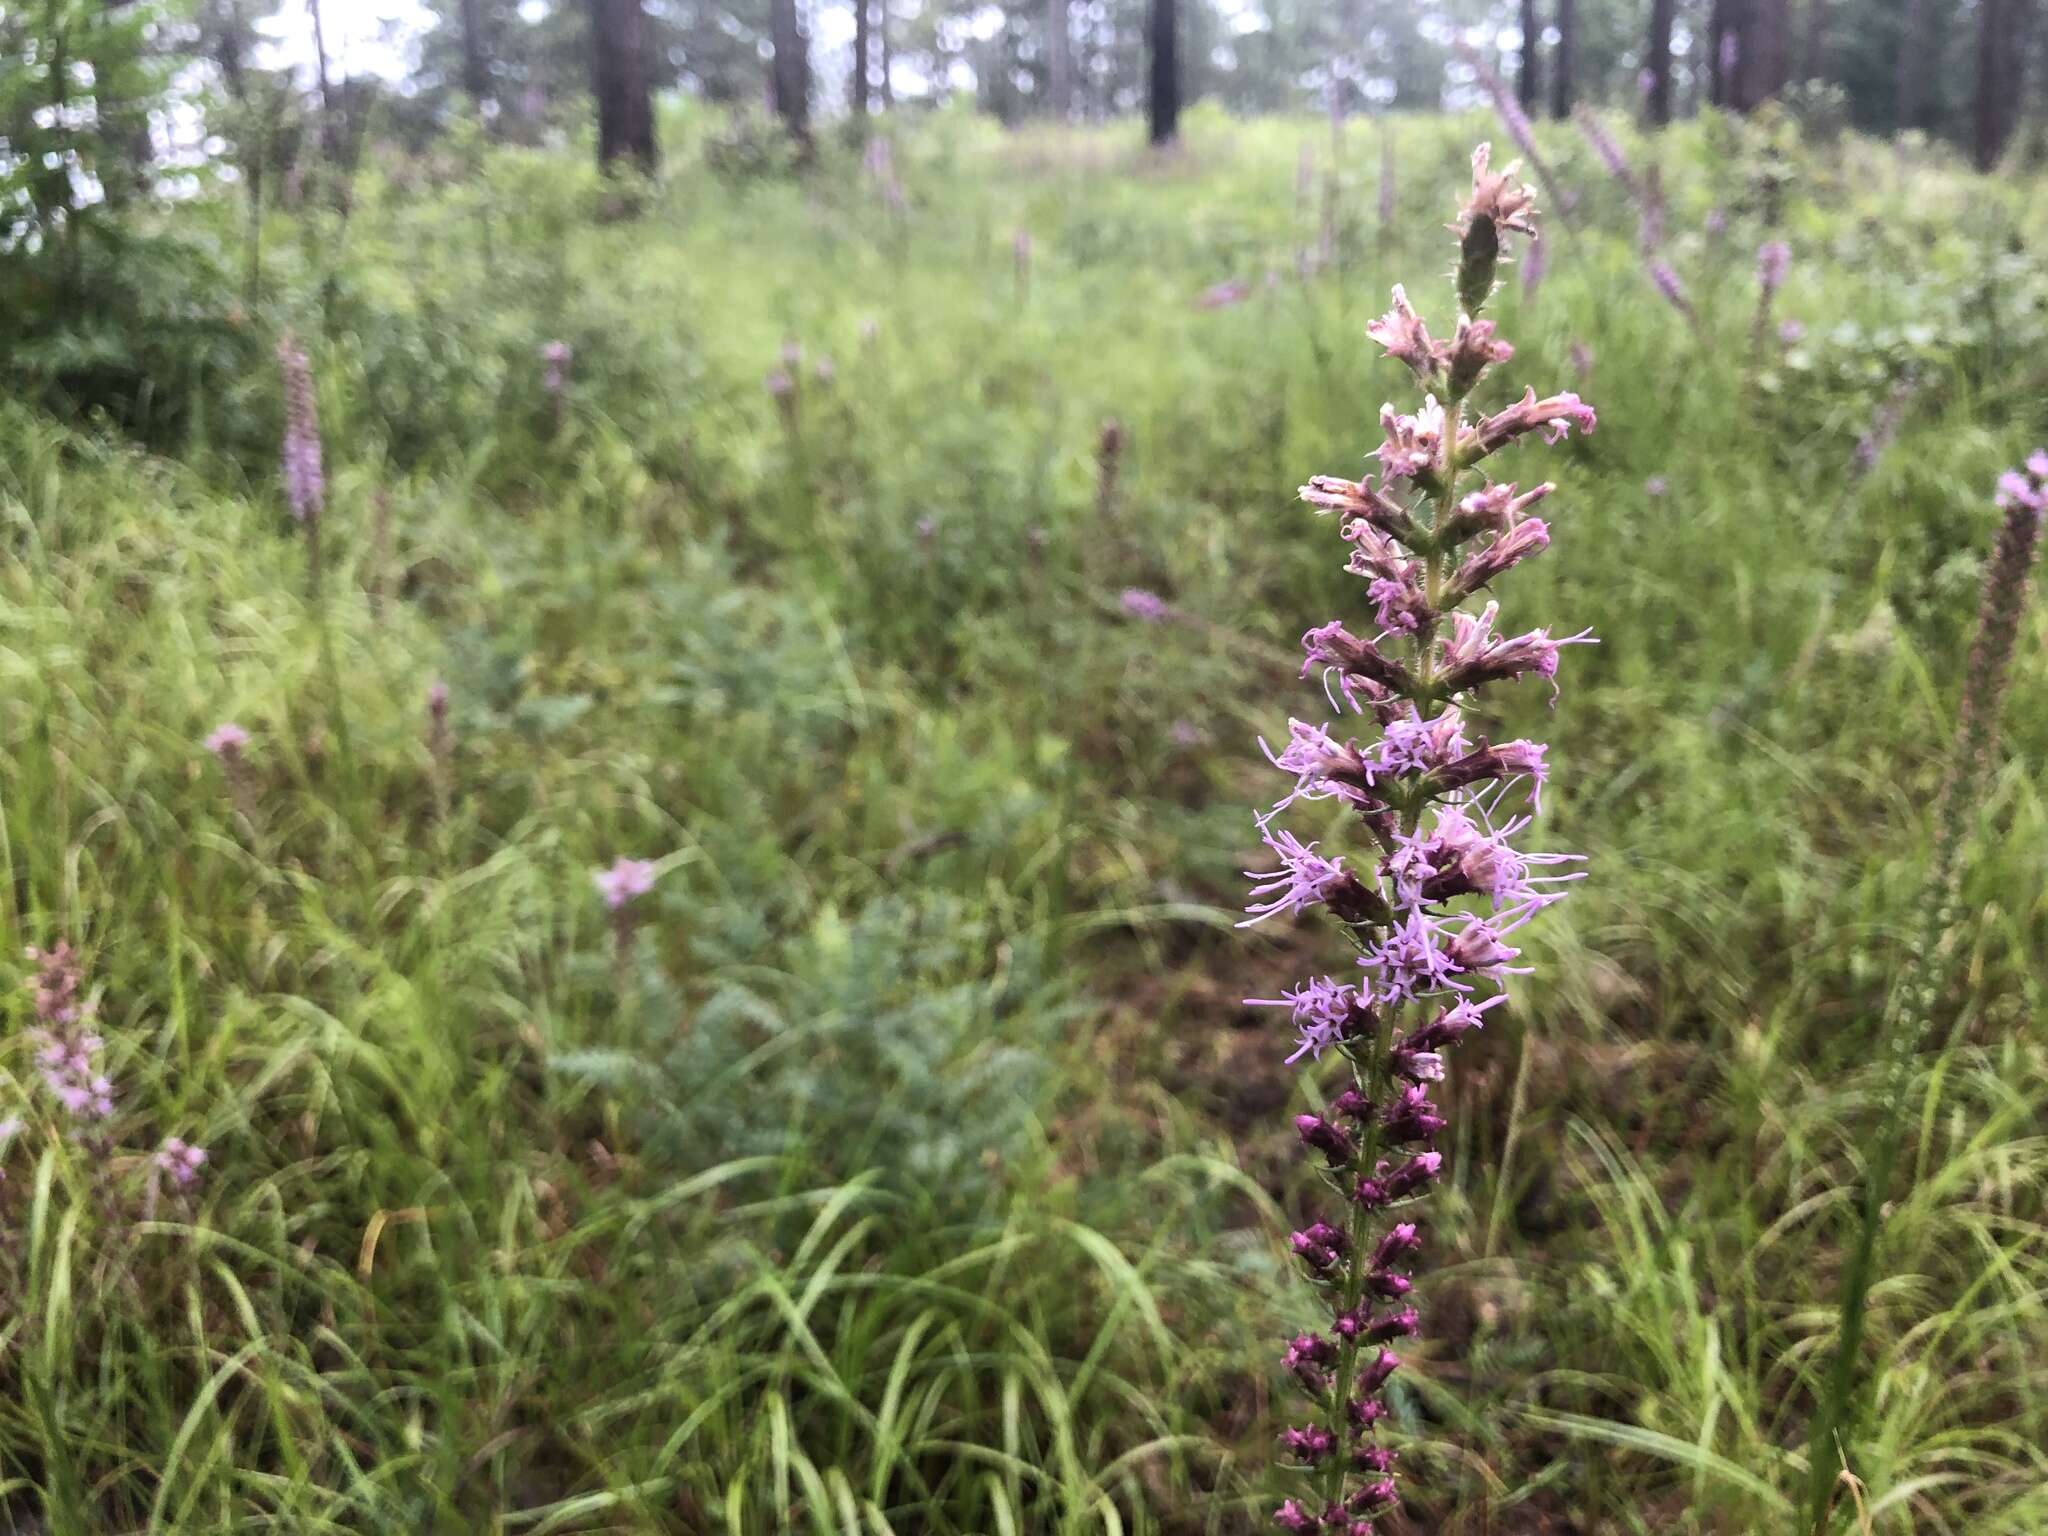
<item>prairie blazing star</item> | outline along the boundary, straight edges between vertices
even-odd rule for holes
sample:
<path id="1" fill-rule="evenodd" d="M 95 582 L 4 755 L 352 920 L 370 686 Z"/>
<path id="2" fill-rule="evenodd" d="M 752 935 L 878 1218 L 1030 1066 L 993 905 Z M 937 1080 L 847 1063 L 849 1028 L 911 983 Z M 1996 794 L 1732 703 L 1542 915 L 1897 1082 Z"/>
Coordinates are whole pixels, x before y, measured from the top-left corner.
<path id="1" fill-rule="evenodd" d="M 1530 852 L 1515 845 L 1539 811 L 1547 759 L 1540 743 L 1474 738 L 1464 706 L 1488 685 L 1531 674 L 1555 683 L 1561 649 L 1589 636 L 1496 632 L 1497 603 L 1470 612 L 1458 606 L 1548 547 L 1551 525 L 1526 513 L 1554 489 L 1487 480 L 1481 462 L 1517 444 L 1595 430 L 1595 412 L 1570 391 L 1541 399 L 1531 390 L 1488 413 L 1473 402 L 1484 376 L 1511 352 L 1478 313 L 1493 293 L 1506 236 L 1535 233 L 1530 193 L 1508 174 L 1493 173 L 1485 146 L 1474 156 L 1472 196 L 1458 220 L 1457 317 L 1449 344 L 1433 340 L 1403 291 L 1369 333 L 1430 391 L 1419 411 L 1385 407 L 1377 486 L 1317 476 L 1301 492 L 1314 509 L 1336 513 L 1377 632 L 1369 640 L 1336 621 L 1307 631 L 1305 675 L 1317 674 L 1341 722 L 1292 721 L 1285 748 L 1265 754 L 1294 783 L 1257 825 L 1276 868 L 1255 869 L 1246 924 L 1320 911 L 1342 928 L 1360 959 L 1352 980 L 1320 975 L 1250 1005 L 1284 1009 L 1293 1034 L 1289 1063 L 1343 1063 L 1323 1113 L 1297 1115 L 1295 1129 L 1334 1197 L 1326 1212 L 1291 1235 L 1290 1244 L 1329 1310 L 1327 1326 L 1295 1335 L 1279 1363 L 1306 1395 L 1305 1421 L 1284 1431 L 1281 1447 L 1306 1484 L 1273 1511 L 1279 1529 L 1322 1536 L 1365 1536 L 1398 1499 L 1393 1452 L 1378 1436 L 1389 1411 L 1381 1393 L 1403 1361 L 1391 1346 L 1422 1329 L 1412 1269 L 1424 1239 L 1414 1206 L 1442 1174 L 1445 1158 L 1432 1144 L 1447 1122 L 1431 1094 L 1457 1044 L 1506 1001 L 1510 978 L 1529 971 L 1519 933 L 1579 878 L 1572 855 Z M 1278 821 L 1296 801 L 1325 801 L 1359 835 L 1307 842 Z"/>

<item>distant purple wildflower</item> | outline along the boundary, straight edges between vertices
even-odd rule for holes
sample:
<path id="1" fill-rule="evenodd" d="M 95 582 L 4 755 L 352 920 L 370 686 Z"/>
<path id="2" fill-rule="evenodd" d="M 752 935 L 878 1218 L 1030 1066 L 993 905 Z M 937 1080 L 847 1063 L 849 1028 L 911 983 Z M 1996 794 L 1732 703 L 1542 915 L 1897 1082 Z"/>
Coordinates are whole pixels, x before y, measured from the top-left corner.
<path id="1" fill-rule="evenodd" d="M 1645 493 L 1652 498 L 1661 498 L 1668 494 L 1669 484 L 1666 478 L 1662 475 L 1652 475 L 1645 482 Z"/>
<path id="2" fill-rule="evenodd" d="M 1757 255 L 1757 278 L 1760 288 L 1766 293 L 1774 293 L 1781 287 L 1788 272 L 1791 254 L 1788 244 L 1780 240 L 1769 240 L 1760 245 Z"/>
<path id="3" fill-rule="evenodd" d="M 654 862 L 619 856 L 609 868 L 597 871 L 592 876 L 593 883 L 601 895 L 607 908 L 617 912 L 639 897 L 651 891 L 658 871 Z"/>
<path id="4" fill-rule="evenodd" d="M 1243 279 L 1230 279 L 1214 284 L 1203 292 L 1196 300 L 1196 308 L 1203 310 L 1217 310 L 1236 306 L 1250 296 L 1251 285 Z"/>
<path id="5" fill-rule="evenodd" d="M 188 1143 L 176 1136 L 166 1137 L 154 1158 L 155 1166 L 179 1188 L 189 1187 L 199 1176 L 210 1156 L 206 1149 Z"/>
<path id="6" fill-rule="evenodd" d="M 1167 603 L 1157 595 L 1143 588 L 1128 587 L 1123 590 L 1120 599 L 1121 607 L 1127 615 L 1148 622 L 1160 622 L 1169 617 L 1171 611 Z"/>
<path id="7" fill-rule="evenodd" d="M 218 726 L 204 738 L 204 745 L 208 751 L 225 761 L 237 759 L 247 747 L 251 738 L 245 729 L 233 721 L 227 721 Z"/>
<path id="8" fill-rule="evenodd" d="M 318 425 L 314 386 L 307 357 L 288 333 L 278 341 L 277 354 L 283 386 L 285 422 L 281 448 L 281 470 L 290 511 L 296 520 L 310 527 L 316 524 L 324 507 L 325 486 L 321 438 Z"/>

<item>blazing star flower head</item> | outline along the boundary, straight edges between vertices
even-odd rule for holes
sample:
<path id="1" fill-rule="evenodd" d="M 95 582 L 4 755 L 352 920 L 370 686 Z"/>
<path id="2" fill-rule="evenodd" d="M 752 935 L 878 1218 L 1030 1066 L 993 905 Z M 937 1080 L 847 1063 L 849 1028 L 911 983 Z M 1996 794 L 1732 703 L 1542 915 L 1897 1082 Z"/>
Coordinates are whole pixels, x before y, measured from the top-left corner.
<path id="1" fill-rule="evenodd" d="M 792 398 L 796 388 L 793 373 L 781 368 L 770 370 L 764 379 L 764 386 L 768 394 L 778 402 L 785 402 Z"/>
<path id="2" fill-rule="evenodd" d="M 1534 193 L 1517 179 L 1519 165 L 1512 163 L 1501 172 L 1492 172 L 1490 144 L 1481 143 L 1472 156 L 1472 191 L 1454 226 L 1462 236 L 1476 219 L 1485 219 L 1493 223 L 1499 232 L 1511 231 L 1532 237 L 1537 233 L 1534 223 Z M 1526 142 L 1527 126 L 1524 118 L 1521 141 Z"/>
<path id="3" fill-rule="evenodd" d="M 1365 1013 L 1368 997 L 1358 986 L 1337 983 L 1332 977 L 1326 976 L 1311 979 L 1276 999 L 1245 999 L 1246 1006 L 1289 1008 L 1297 1035 L 1297 1048 L 1286 1060 L 1290 1065 L 1306 1055 L 1319 1060 L 1323 1051 L 1341 1044 Z"/>
<path id="4" fill-rule="evenodd" d="M 1325 859 L 1315 853 L 1316 843 L 1304 843 L 1285 828 L 1275 832 L 1264 819 L 1260 822 L 1261 839 L 1282 865 L 1278 871 L 1244 871 L 1254 882 L 1247 911 L 1253 914 L 1237 926 L 1249 926 L 1275 914 L 1295 914 L 1328 900 L 1334 892 L 1354 882 L 1354 877 L 1343 868 L 1342 859 Z"/>
<path id="5" fill-rule="evenodd" d="M 1136 587 L 1128 587 L 1123 590 L 1120 600 L 1124 612 L 1130 616 L 1148 622 L 1161 622 L 1170 616 L 1170 609 L 1163 599 L 1148 590 Z"/>
<path id="6" fill-rule="evenodd" d="M 594 872 L 592 880 L 608 908 L 616 912 L 621 910 L 638 897 L 646 894 L 652 889 L 657 871 L 655 862 L 621 856 L 607 869 Z"/>
<path id="7" fill-rule="evenodd" d="M 1491 319 L 1475 320 L 1461 313 L 1451 342 L 1438 346 L 1437 367 L 1449 377 L 1451 393 L 1460 397 L 1468 393 L 1488 368 L 1510 360 L 1514 354 L 1514 346 L 1497 337 L 1497 327 Z"/>
<path id="8" fill-rule="evenodd" d="M 1422 407 L 1413 415 L 1398 414 L 1390 403 L 1382 406 L 1381 423 L 1387 439 L 1376 452 L 1384 477 L 1413 479 L 1434 474 L 1441 461 L 1445 420 L 1444 410 L 1433 395 L 1426 398 Z"/>
<path id="9" fill-rule="evenodd" d="M 1366 335 L 1384 349 L 1387 355 L 1406 364 L 1426 380 L 1437 368 L 1437 345 L 1430 336 L 1420 317 L 1410 303 L 1403 287 L 1397 284 L 1392 291 L 1393 306 L 1387 314 L 1366 325 Z"/>
<path id="10" fill-rule="evenodd" d="M 1690 316 L 1692 307 L 1681 280 L 1675 270 L 1665 261 L 1657 259 L 1648 263 L 1648 272 L 1656 289 L 1673 307 Z"/>
<path id="11" fill-rule="evenodd" d="M 1804 323 L 1795 318 L 1788 318 L 1780 323 L 1778 330 L 1779 341 L 1786 346 L 1794 346 L 1804 339 L 1807 329 Z"/>

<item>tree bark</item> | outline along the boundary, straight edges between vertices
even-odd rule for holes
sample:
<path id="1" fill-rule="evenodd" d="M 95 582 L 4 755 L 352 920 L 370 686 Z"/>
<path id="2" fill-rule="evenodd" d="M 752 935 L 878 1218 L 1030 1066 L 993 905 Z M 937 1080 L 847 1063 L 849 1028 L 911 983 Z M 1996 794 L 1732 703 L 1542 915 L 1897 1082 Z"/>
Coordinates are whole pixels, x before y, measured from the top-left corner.
<path id="1" fill-rule="evenodd" d="M 885 111 L 893 109 L 895 103 L 892 78 L 893 60 L 889 0 L 873 0 L 876 7 L 876 30 L 879 35 L 880 69 L 879 93 L 881 105 Z"/>
<path id="2" fill-rule="evenodd" d="M 320 138 L 325 157 L 331 161 L 338 159 L 339 132 L 325 42 L 320 0 L 308 0 L 316 57 L 316 76 L 322 111 Z"/>
<path id="3" fill-rule="evenodd" d="M 460 0 L 460 17 L 463 57 L 463 86 L 474 107 L 481 111 L 490 87 L 484 42 L 482 33 L 481 0 Z"/>
<path id="4" fill-rule="evenodd" d="M 1924 31 L 1924 0 L 1906 0 L 1901 26 L 1895 85 L 1895 128 L 1902 132 L 1917 125 L 1920 112 L 1920 80 L 1928 62 L 1921 54 L 1922 35 Z"/>
<path id="5" fill-rule="evenodd" d="M 770 0 L 771 37 L 773 49 L 771 77 L 776 110 L 793 137 L 803 146 L 809 144 L 809 67 L 806 45 L 795 0 Z"/>
<path id="6" fill-rule="evenodd" d="M 1541 23 L 1538 14 L 1537 0 L 1521 0 L 1520 9 L 1521 48 L 1519 72 L 1517 78 L 1517 98 L 1526 115 L 1539 112 L 1541 103 L 1540 58 Z"/>
<path id="7" fill-rule="evenodd" d="M 1652 126 L 1663 127 L 1671 121 L 1671 39 L 1674 22 L 1675 0 L 1651 0 L 1649 30 L 1645 52 L 1645 67 L 1650 81 L 1644 99 L 1645 118 Z"/>
<path id="8" fill-rule="evenodd" d="M 1825 79 L 1825 29 L 1827 10 L 1827 0 L 1808 0 L 1803 58 L 1800 77 L 1804 81 L 1820 81 Z"/>
<path id="9" fill-rule="evenodd" d="M 1573 103 L 1574 89 L 1573 69 L 1576 44 L 1576 0 L 1557 0 L 1556 15 L 1559 38 L 1552 60 L 1551 112 L 1553 117 L 1560 119 L 1568 117 Z"/>
<path id="10" fill-rule="evenodd" d="M 1979 171 L 1992 171 L 2002 156 L 2017 121 L 2024 84 L 2024 55 L 2029 27 L 2026 0 L 1982 0 L 1980 5 L 1973 118 L 1973 157 Z"/>
<path id="11" fill-rule="evenodd" d="M 856 117 L 866 117 L 870 105 L 871 0 L 853 0 L 855 13 L 855 31 L 853 47 L 853 62 L 849 86 L 849 108 Z"/>
<path id="12" fill-rule="evenodd" d="M 1047 0 L 1046 26 L 1047 40 L 1048 107 L 1053 115 L 1063 121 L 1070 117 L 1072 105 L 1072 54 L 1069 0 Z"/>
<path id="13" fill-rule="evenodd" d="M 1789 70 L 1789 0 L 1747 0 L 1741 39 L 1742 57 L 1740 63 L 1740 105 L 1745 112 L 1776 96 L 1783 89 Z"/>
<path id="14" fill-rule="evenodd" d="M 1167 144 L 1176 138 L 1180 103 L 1180 86 L 1177 57 L 1177 0 L 1150 0 L 1150 59 L 1148 105 L 1149 140 L 1155 146 Z"/>
<path id="15" fill-rule="evenodd" d="M 620 156 L 630 156 L 644 173 L 653 173 L 658 159 L 652 101 L 652 87 L 646 23 L 640 0 L 590 0 L 594 91 L 598 110 L 598 155 L 600 167 L 608 171 Z"/>

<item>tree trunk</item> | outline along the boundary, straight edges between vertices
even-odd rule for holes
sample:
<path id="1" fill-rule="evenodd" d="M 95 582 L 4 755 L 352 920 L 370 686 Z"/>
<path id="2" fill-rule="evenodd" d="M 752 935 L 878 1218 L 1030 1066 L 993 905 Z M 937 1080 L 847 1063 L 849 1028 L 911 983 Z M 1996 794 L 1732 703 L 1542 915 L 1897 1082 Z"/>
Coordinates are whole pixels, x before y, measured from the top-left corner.
<path id="1" fill-rule="evenodd" d="M 481 0 L 461 0 L 460 7 L 461 38 L 463 54 L 463 85 L 474 106 L 481 112 L 489 89 L 489 82 L 484 41 L 482 33 Z"/>
<path id="2" fill-rule="evenodd" d="M 650 175 L 658 164 L 646 22 L 639 0 L 590 0 L 594 91 L 598 110 L 598 156 L 601 169 L 608 170 L 621 155 L 630 155 L 642 170 Z"/>
<path id="3" fill-rule="evenodd" d="M 1069 0 L 1046 0 L 1048 108 L 1055 117 L 1065 122 L 1070 115 L 1072 104 L 1072 57 Z"/>
<path id="4" fill-rule="evenodd" d="M 320 138 L 325 157 L 331 161 L 337 158 L 339 138 L 327 52 L 324 45 L 324 34 L 320 0 L 308 0 L 316 55 L 316 76 L 321 103 L 322 115 Z"/>
<path id="5" fill-rule="evenodd" d="M 1778 95 L 1784 84 L 1789 70 L 1789 0 L 1747 0 L 1741 37 L 1742 55 L 1739 66 L 1740 92 L 1739 104 L 1745 112 Z"/>
<path id="6" fill-rule="evenodd" d="M 1928 63 L 1921 53 L 1922 35 L 1924 31 L 1924 0 L 1905 0 L 1896 67 L 1895 96 L 1895 128 L 1902 132 L 1917 126 L 1920 110 L 1920 81 Z"/>
<path id="7" fill-rule="evenodd" d="M 771 78 L 776 110 L 793 137 L 802 145 L 809 144 L 809 71 L 805 40 L 802 32 L 796 0 L 770 0 L 771 37 L 773 50 Z"/>
<path id="8" fill-rule="evenodd" d="M 1827 0 L 1808 0 L 1803 58 L 1799 77 L 1806 81 L 1820 81 L 1825 79 L 1825 31 Z"/>
<path id="9" fill-rule="evenodd" d="M 1180 87 L 1177 58 L 1177 0 L 1150 0 L 1150 62 L 1148 104 L 1149 140 L 1155 146 L 1167 144 L 1176 138 L 1180 103 Z"/>
<path id="10" fill-rule="evenodd" d="M 1723 108 L 1731 104 L 1735 75 L 1733 54 L 1739 45 L 1737 9 L 1741 0 L 1713 0 L 1708 24 L 1707 97 L 1709 104 Z"/>
<path id="11" fill-rule="evenodd" d="M 871 15 L 871 0 L 853 0 L 855 13 L 855 30 L 853 48 L 853 62 L 849 86 L 849 108 L 856 117 L 866 117 L 870 102 Z"/>
<path id="12" fill-rule="evenodd" d="M 1573 103 L 1574 87 L 1573 73 L 1576 42 L 1576 0 L 1557 0 L 1556 17 L 1559 38 L 1552 60 L 1552 82 L 1551 105 L 1552 116 L 1559 119 L 1568 118 Z"/>
<path id="13" fill-rule="evenodd" d="M 1520 9 L 1521 46 L 1519 71 L 1517 78 L 1517 98 L 1525 113 L 1533 115 L 1540 111 L 1541 98 L 1540 65 L 1540 51 L 1541 25 L 1538 14 L 1537 0 L 1521 0 Z"/>
<path id="14" fill-rule="evenodd" d="M 1671 119 L 1671 44 L 1675 7 L 1674 0 L 1652 0 L 1644 66 L 1649 79 L 1643 102 L 1646 120 L 1654 127 L 1667 126 Z"/>
<path id="15" fill-rule="evenodd" d="M 875 24 L 879 35 L 880 75 L 879 89 L 881 105 L 885 111 L 894 108 L 893 81 L 892 77 L 893 61 L 889 0 L 873 0 L 876 7 Z"/>
<path id="16" fill-rule="evenodd" d="M 2025 0 L 1983 0 L 1980 6 L 1973 120 L 1973 152 L 1977 169 L 1988 172 L 1998 164 L 2017 122 L 2024 83 L 2024 51 L 2028 32 Z"/>

